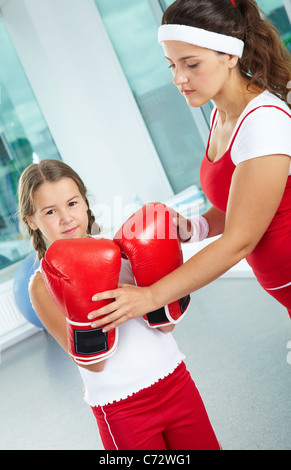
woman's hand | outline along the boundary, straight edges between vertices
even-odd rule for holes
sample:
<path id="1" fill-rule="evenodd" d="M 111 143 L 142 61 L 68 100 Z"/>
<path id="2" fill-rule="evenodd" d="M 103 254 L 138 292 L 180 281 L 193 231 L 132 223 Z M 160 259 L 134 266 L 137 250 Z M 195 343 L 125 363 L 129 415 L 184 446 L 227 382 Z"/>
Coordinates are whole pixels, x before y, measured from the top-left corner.
<path id="1" fill-rule="evenodd" d="M 150 287 L 139 287 L 126 284 L 120 284 L 118 289 L 99 293 L 93 296 L 92 300 L 96 301 L 108 299 L 114 299 L 114 301 L 107 305 L 95 311 L 90 312 L 88 316 L 88 320 L 98 319 L 92 323 L 92 328 L 98 328 L 107 325 L 102 330 L 107 332 L 115 328 L 119 325 L 131 319 L 136 318 L 156 309 L 155 303 L 153 297 L 152 292 Z M 98 318 L 105 315 L 106 316 L 100 319 Z"/>
<path id="2" fill-rule="evenodd" d="M 139 287 L 127 284 L 120 284 L 118 289 L 108 291 L 97 294 L 91 299 L 95 301 L 114 299 L 111 303 L 97 310 L 91 312 L 88 316 L 88 320 L 96 320 L 91 323 L 92 328 L 97 328 L 104 327 L 102 330 L 108 332 L 115 328 L 119 325 L 131 319 L 139 317 L 144 315 L 161 307 L 164 304 L 158 305 L 155 301 L 151 287 Z M 191 222 L 182 216 L 173 209 L 169 209 L 171 213 L 174 225 L 176 226 L 179 237 L 182 241 L 188 240 L 193 234 L 193 230 Z M 166 332 L 171 331 L 174 327 L 170 325 L 161 330 Z"/>
<path id="3" fill-rule="evenodd" d="M 171 214 L 173 221 L 173 222 L 176 227 L 179 237 L 182 242 L 185 242 L 189 240 L 193 235 L 193 228 L 190 220 L 187 219 L 173 209 L 172 208 L 168 208 Z"/>

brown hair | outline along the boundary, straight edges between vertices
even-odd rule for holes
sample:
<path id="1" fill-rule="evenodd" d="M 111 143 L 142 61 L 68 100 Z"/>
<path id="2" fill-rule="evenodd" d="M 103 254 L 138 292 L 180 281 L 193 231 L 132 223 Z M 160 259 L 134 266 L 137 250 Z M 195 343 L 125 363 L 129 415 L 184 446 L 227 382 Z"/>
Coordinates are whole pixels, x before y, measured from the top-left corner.
<path id="1" fill-rule="evenodd" d="M 87 233 L 90 234 L 95 218 L 89 206 L 89 203 L 87 197 L 87 190 L 82 180 L 76 172 L 69 166 L 62 161 L 50 159 L 45 159 L 38 163 L 29 165 L 23 172 L 20 178 L 18 186 L 19 220 L 21 224 L 25 227 L 32 241 L 33 248 L 36 250 L 39 261 L 44 257 L 47 247 L 46 242 L 40 230 L 34 230 L 28 225 L 27 218 L 35 213 L 34 200 L 34 193 L 40 186 L 46 182 L 56 182 L 64 178 L 71 178 L 77 184 L 78 188 L 88 207 L 88 222 Z"/>
<path id="2" fill-rule="evenodd" d="M 239 38 L 244 41 L 245 45 L 243 56 L 239 61 L 239 67 L 241 74 L 249 79 L 249 85 L 253 84 L 276 95 L 287 103 L 287 84 L 291 78 L 291 55 L 282 42 L 279 33 L 262 12 L 254 0 L 235 0 L 235 4 L 230 0 L 177 0 L 170 5 L 163 15 L 162 24 L 181 24 L 195 27 Z"/>

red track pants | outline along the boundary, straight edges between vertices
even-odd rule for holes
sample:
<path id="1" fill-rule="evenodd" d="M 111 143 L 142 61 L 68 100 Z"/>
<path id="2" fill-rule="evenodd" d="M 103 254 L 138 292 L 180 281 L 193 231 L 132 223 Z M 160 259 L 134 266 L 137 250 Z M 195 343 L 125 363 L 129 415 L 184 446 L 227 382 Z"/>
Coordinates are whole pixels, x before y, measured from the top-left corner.
<path id="1" fill-rule="evenodd" d="M 142 390 L 128 398 L 112 404 L 92 408 L 98 424 L 100 434 L 105 450 L 220 450 L 220 446 L 213 430 L 200 395 L 184 363 L 181 363 L 173 373 L 150 387 Z"/>

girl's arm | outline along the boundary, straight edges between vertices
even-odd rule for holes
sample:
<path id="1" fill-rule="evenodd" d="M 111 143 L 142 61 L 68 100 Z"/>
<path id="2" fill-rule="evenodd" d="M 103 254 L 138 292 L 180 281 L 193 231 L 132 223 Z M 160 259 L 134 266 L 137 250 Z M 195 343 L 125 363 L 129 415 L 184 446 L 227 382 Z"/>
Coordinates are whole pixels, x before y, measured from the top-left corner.
<path id="1" fill-rule="evenodd" d="M 92 323 L 92 327 L 98 327 L 108 323 L 105 330 L 109 330 L 129 319 L 137 317 L 168 304 L 180 298 L 205 286 L 219 277 L 252 252 L 264 234 L 274 216 L 282 198 L 286 185 L 290 163 L 290 157 L 283 155 L 273 155 L 252 159 L 239 164 L 234 171 L 229 196 L 224 230 L 222 236 L 196 254 L 180 267 L 151 286 L 142 288 L 124 285 L 119 289 L 98 294 L 98 300 L 108 298 L 115 298 L 114 302 L 92 313 L 87 317 L 91 319 L 96 318 L 100 315 L 110 314 L 101 320 L 96 320 Z M 215 233 L 214 228 L 211 233 Z"/>
<path id="2" fill-rule="evenodd" d="M 66 318 L 57 307 L 51 298 L 47 290 L 41 273 L 37 273 L 32 281 L 30 285 L 29 292 L 32 304 L 37 315 L 47 330 L 55 339 L 65 351 L 67 354 L 68 352 L 66 322 Z M 95 372 L 100 372 L 104 369 L 105 361 L 104 361 L 86 366 L 79 364 L 79 366 Z"/>

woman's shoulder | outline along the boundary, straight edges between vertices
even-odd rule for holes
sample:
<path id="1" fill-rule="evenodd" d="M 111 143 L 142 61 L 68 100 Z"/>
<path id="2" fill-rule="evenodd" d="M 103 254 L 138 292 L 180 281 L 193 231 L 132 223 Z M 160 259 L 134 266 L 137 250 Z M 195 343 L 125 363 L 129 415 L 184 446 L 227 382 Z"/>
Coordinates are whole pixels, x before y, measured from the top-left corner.
<path id="1" fill-rule="evenodd" d="M 282 154 L 291 156 L 291 143 L 290 139 L 291 127 L 291 111 L 285 103 L 277 97 L 266 91 L 250 102 L 237 124 L 232 141 L 232 148 L 231 157 L 235 165 L 244 161 L 261 156 Z"/>
<path id="2" fill-rule="evenodd" d="M 267 90 L 266 90 L 260 94 L 253 99 L 249 103 L 242 114 L 242 118 L 243 117 L 253 111 L 259 109 L 261 113 L 268 113 L 273 112 L 277 114 L 278 111 L 287 114 L 291 117 L 291 110 L 287 104 L 284 101 L 274 94 L 271 93 Z"/>
<path id="3" fill-rule="evenodd" d="M 267 91 L 265 91 L 251 100 L 241 115 L 236 126 L 236 130 L 240 130 L 239 136 L 243 137 L 245 135 L 250 136 L 256 140 L 273 138 L 278 139 L 278 135 L 283 136 L 285 140 L 287 134 L 289 135 L 291 128 L 291 110 L 285 102 L 278 97 Z"/>

